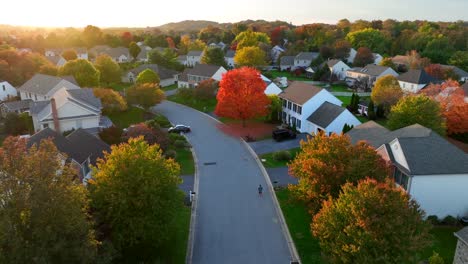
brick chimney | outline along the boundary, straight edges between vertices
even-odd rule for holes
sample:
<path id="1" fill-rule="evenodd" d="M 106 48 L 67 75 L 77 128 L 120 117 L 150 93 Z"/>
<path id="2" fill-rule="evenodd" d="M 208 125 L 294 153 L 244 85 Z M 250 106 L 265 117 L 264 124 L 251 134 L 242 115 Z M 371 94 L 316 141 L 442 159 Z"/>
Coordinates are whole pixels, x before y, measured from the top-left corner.
<path id="1" fill-rule="evenodd" d="M 55 131 L 58 131 L 56 132 L 61 133 L 60 128 L 60 124 L 59 122 L 57 109 L 55 100 L 53 97 L 50 101 L 51 104 L 52 114 L 54 125 Z"/>

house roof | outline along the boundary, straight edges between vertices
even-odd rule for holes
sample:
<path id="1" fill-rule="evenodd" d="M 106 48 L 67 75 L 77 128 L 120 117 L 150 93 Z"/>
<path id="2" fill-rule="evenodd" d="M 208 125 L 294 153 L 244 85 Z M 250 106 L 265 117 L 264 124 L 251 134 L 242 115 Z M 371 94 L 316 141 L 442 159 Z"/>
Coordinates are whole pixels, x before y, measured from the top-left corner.
<path id="1" fill-rule="evenodd" d="M 398 56 L 395 56 L 391 59 L 393 63 L 398 64 L 404 65 L 405 63 L 405 65 L 409 63 L 409 56 L 400 55 L 396 55 Z"/>
<path id="2" fill-rule="evenodd" d="M 468 245 L 468 226 L 460 230 L 454 233 L 454 234 L 458 239 L 462 241 L 467 245 Z"/>
<path id="3" fill-rule="evenodd" d="M 129 57 L 129 52 L 128 48 L 122 47 L 118 47 L 116 48 L 111 48 L 107 50 L 103 51 L 103 53 L 105 53 L 109 55 L 110 57 L 115 58 L 122 56 L 120 55 L 124 55 L 128 57 Z"/>
<path id="4" fill-rule="evenodd" d="M 180 55 L 176 58 L 180 61 L 186 61 L 187 59 L 187 55 Z"/>
<path id="5" fill-rule="evenodd" d="M 144 46 L 142 46 L 140 51 L 139 54 L 138 54 L 136 59 L 142 60 L 143 59 L 147 59 L 148 57 L 148 50 L 145 49 Z"/>
<path id="6" fill-rule="evenodd" d="M 325 101 L 322 105 L 307 118 L 308 121 L 313 123 L 323 128 L 326 128 L 346 109 L 342 107 L 329 102 Z"/>
<path id="7" fill-rule="evenodd" d="M 192 68 L 185 72 L 185 71 L 183 72 L 187 74 L 188 75 L 193 75 L 207 77 L 211 77 L 222 67 L 217 65 L 203 64 L 197 64 Z"/>
<path id="8" fill-rule="evenodd" d="M 389 69 L 389 67 L 371 64 L 367 65 L 364 68 L 356 67 L 349 70 L 347 71 L 354 72 L 364 74 L 372 76 L 378 76 L 382 74 L 384 72 Z"/>
<path id="9" fill-rule="evenodd" d="M 101 100 L 95 96 L 92 89 L 88 88 L 82 88 L 84 89 L 69 90 L 67 91 L 69 95 L 73 98 L 99 109 L 102 107 Z"/>
<path id="10" fill-rule="evenodd" d="M 129 71 L 131 72 L 136 76 L 146 69 L 150 69 L 159 74 L 160 80 L 173 78 L 174 75 L 178 73 L 178 72 L 173 70 L 167 69 L 156 64 L 143 64 Z"/>
<path id="11" fill-rule="evenodd" d="M 311 61 L 315 59 L 319 56 L 319 53 L 317 52 L 300 52 L 295 58 L 295 59 L 300 60 L 311 60 Z"/>
<path id="12" fill-rule="evenodd" d="M 189 51 L 187 55 L 188 56 L 201 56 L 203 52 L 204 51 L 195 50 L 193 51 Z"/>
<path id="13" fill-rule="evenodd" d="M 447 69 L 451 70 L 457 75 L 460 77 L 468 77 L 468 72 L 465 71 L 456 66 L 450 65 L 442 65 L 442 64 L 440 65 L 442 69 Z"/>
<path id="14" fill-rule="evenodd" d="M 28 100 L 12 101 L 2 103 L 3 106 L 10 111 L 15 111 L 25 109 L 29 109 L 30 103 L 33 101 L 30 99 L 26 99 Z"/>
<path id="15" fill-rule="evenodd" d="M 434 83 L 439 82 L 439 81 L 428 74 L 423 70 L 421 69 L 418 70 L 414 69 L 409 70 L 409 71 L 398 76 L 398 80 L 404 82 L 416 84 L 423 84 Z"/>
<path id="16" fill-rule="evenodd" d="M 326 62 L 328 66 L 329 67 L 333 67 L 338 63 L 342 61 L 337 59 L 336 59 L 333 59 L 329 60 Z"/>
<path id="17" fill-rule="evenodd" d="M 32 114 L 38 114 L 45 108 L 49 105 L 50 101 L 37 101 L 35 102 L 31 101 L 29 106 L 31 115 Z"/>
<path id="18" fill-rule="evenodd" d="M 97 45 L 90 49 L 90 51 L 96 54 L 97 56 L 98 54 L 111 49 L 111 47 L 106 45 Z"/>
<path id="19" fill-rule="evenodd" d="M 290 84 L 288 88 L 287 88 L 281 93 L 278 96 L 284 99 L 286 99 L 300 105 L 302 105 L 321 91 L 322 91 L 322 88 L 309 84 L 302 82 L 295 81 Z"/>
<path id="20" fill-rule="evenodd" d="M 64 58 L 60 55 L 56 55 L 54 56 L 46 56 L 45 58 L 52 63 L 52 64 L 57 65 L 60 60 Z"/>
<path id="21" fill-rule="evenodd" d="M 95 165 L 98 158 L 104 158 L 104 151 L 110 152 L 110 146 L 106 143 L 95 136 L 92 135 L 82 129 L 77 129 L 67 136 L 66 139 L 74 145 L 79 147 L 81 152 L 86 153 L 84 154 L 89 155 L 91 164 Z"/>
<path id="22" fill-rule="evenodd" d="M 236 52 L 237 51 L 232 50 L 228 50 L 225 55 L 225 57 L 229 58 L 233 58 L 235 56 Z"/>
<path id="23" fill-rule="evenodd" d="M 294 62 L 295 56 L 284 56 L 280 58 L 280 65 L 287 66 L 292 65 L 290 66 L 294 65 Z"/>
<path id="24" fill-rule="evenodd" d="M 61 84 L 65 87 L 73 89 L 79 89 L 79 87 L 73 83 L 63 78 L 41 74 L 35 74 L 34 76 L 20 87 L 18 89 L 19 91 L 35 93 L 35 94 L 46 95 L 60 84 Z"/>
<path id="25" fill-rule="evenodd" d="M 406 137 L 397 137 L 406 159 L 411 175 L 453 174 L 468 174 L 468 155 L 458 148 L 444 139 L 436 133 L 431 131 L 431 132 L 428 136 L 412 138 Z"/>

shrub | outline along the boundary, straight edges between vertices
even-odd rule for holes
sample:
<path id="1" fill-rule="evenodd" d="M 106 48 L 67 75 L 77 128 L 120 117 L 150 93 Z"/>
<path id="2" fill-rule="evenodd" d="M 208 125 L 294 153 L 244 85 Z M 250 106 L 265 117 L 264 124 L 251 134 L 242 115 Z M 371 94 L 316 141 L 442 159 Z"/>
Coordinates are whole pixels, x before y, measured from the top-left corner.
<path id="1" fill-rule="evenodd" d="M 433 254 L 429 259 L 429 264 L 444 264 L 444 260 L 437 252 L 433 252 Z"/>
<path id="2" fill-rule="evenodd" d="M 436 225 L 440 224 L 440 221 L 436 215 L 431 215 L 427 217 L 427 221 L 431 223 L 432 225 Z"/>
<path id="3" fill-rule="evenodd" d="M 273 154 L 273 159 L 277 161 L 287 161 L 291 160 L 292 156 L 290 152 L 288 151 L 278 151 Z"/>
<path id="4" fill-rule="evenodd" d="M 161 126 L 160 125 L 156 120 L 152 119 L 150 120 L 148 120 L 144 123 L 148 126 L 153 129 L 161 129 Z"/>
<path id="5" fill-rule="evenodd" d="M 113 127 L 106 128 L 102 130 L 99 134 L 99 137 L 105 142 L 110 145 L 114 144 L 118 144 L 121 143 L 121 137 L 123 132 L 122 129 L 119 128 L 115 126 L 111 126 Z"/>
<path id="6" fill-rule="evenodd" d="M 161 126 L 159 127 L 167 128 L 171 127 L 171 123 L 170 122 L 165 116 L 161 115 L 157 115 L 153 120 Z"/>
<path id="7" fill-rule="evenodd" d="M 194 89 L 188 88 L 179 88 L 177 91 L 177 96 L 184 100 L 189 100 L 193 99 L 194 95 Z"/>
<path id="8" fill-rule="evenodd" d="M 176 151 L 171 149 L 169 150 L 167 150 L 164 154 L 166 158 L 171 158 L 175 159 L 177 155 Z"/>
<path id="9" fill-rule="evenodd" d="M 174 142 L 174 146 L 177 148 L 184 148 L 188 145 L 187 144 L 185 141 L 181 140 L 177 140 Z"/>
<path id="10" fill-rule="evenodd" d="M 450 225 L 453 226 L 458 224 L 458 220 L 455 217 L 448 215 L 442 220 L 442 223 L 446 225 Z"/>
<path id="11" fill-rule="evenodd" d="M 183 136 L 179 134 L 175 133 L 171 133 L 167 136 L 169 136 L 169 141 L 170 139 L 171 144 L 173 144 L 177 141 L 179 141 L 177 140 L 184 141 L 185 143 L 186 139 L 184 136 Z"/>

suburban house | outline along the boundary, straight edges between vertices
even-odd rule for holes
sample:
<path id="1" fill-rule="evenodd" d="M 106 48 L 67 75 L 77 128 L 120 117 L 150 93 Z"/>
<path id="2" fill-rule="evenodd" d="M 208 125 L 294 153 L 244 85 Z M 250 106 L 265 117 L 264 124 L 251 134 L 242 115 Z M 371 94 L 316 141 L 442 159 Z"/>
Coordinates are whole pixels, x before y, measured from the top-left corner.
<path id="1" fill-rule="evenodd" d="M 418 70 L 412 69 L 405 73 L 401 74 L 398 78 L 399 84 L 403 91 L 412 93 L 416 93 L 418 92 L 429 84 L 432 83 L 440 83 L 440 81 L 434 78 L 428 74 L 422 69 Z"/>
<path id="2" fill-rule="evenodd" d="M 58 55 L 54 56 L 46 56 L 46 59 L 50 62 L 55 66 L 57 67 L 61 67 L 65 65 L 67 62 L 61 55 Z"/>
<path id="3" fill-rule="evenodd" d="M 224 58 L 226 63 L 229 68 L 234 68 L 235 66 L 234 59 L 236 52 L 237 51 L 232 50 L 228 50 L 225 55 Z"/>
<path id="4" fill-rule="evenodd" d="M 127 83 L 134 83 L 138 75 L 143 71 L 147 69 L 149 69 L 153 71 L 159 75 L 160 79 L 160 85 L 161 87 L 165 87 L 170 85 L 175 84 L 176 78 L 176 74 L 177 76 L 178 72 L 173 70 L 167 69 L 156 64 L 143 64 L 125 73 L 122 77 L 122 82 Z"/>
<path id="5" fill-rule="evenodd" d="M 276 45 L 271 49 L 270 54 L 271 58 L 274 64 L 276 64 L 280 55 L 284 52 L 285 52 L 285 49 L 282 47 L 278 45 Z"/>
<path id="6" fill-rule="evenodd" d="M 47 57 L 61 56 L 62 52 L 63 54 L 64 49 L 59 48 L 55 48 L 53 49 L 46 49 L 44 54 L 46 58 Z"/>
<path id="7" fill-rule="evenodd" d="M 295 56 L 282 56 L 280 59 L 280 70 L 283 71 L 290 71 L 294 66 L 294 62 Z"/>
<path id="8" fill-rule="evenodd" d="M 25 100 L 15 101 L 4 102 L 0 104 L 0 115 L 5 118 L 8 113 L 13 113 L 20 114 L 25 112 L 29 112 L 30 103 L 33 101 L 29 99 Z"/>
<path id="9" fill-rule="evenodd" d="M 118 47 L 116 48 L 112 48 L 108 50 L 101 53 L 102 54 L 103 53 L 109 55 L 115 62 L 119 63 L 123 63 L 131 61 L 132 59 L 129 52 L 128 48 L 122 47 Z"/>
<path id="10" fill-rule="evenodd" d="M 354 64 L 354 60 L 356 56 L 357 52 L 354 48 L 350 48 L 350 51 L 348 57 L 347 56 L 346 61 L 352 64 L 353 62 Z"/>
<path id="11" fill-rule="evenodd" d="M 97 134 L 99 131 L 101 115 L 101 101 L 94 96 L 92 89 L 77 89 L 67 90 L 67 88 L 63 87 L 54 94 L 49 100 L 39 101 L 35 101 L 31 103 L 29 113 L 33 121 L 34 131 L 38 131 L 46 128 L 50 128 L 60 133 L 80 128 L 88 130 L 90 133 Z"/>
<path id="12" fill-rule="evenodd" d="M 374 59 L 374 64 L 378 65 L 383 59 L 383 58 L 380 54 L 376 53 L 373 53 Z"/>
<path id="13" fill-rule="evenodd" d="M 25 100 L 30 99 L 34 101 L 41 101 L 48 100 L 60 89 L 65 87 L 68 90 L 77 89 L 81 89 L 76 83 L 76 82 L 72 76 L 64 77 L 60 77 L 52 76 L 41 74 L 35 74 L 33 77 L 17 89 L 20 95 L 21 100 Z"/>
<path id="14" fill-rule="evenodd" d="M 267 86 L 266 85 L 265 94 L 268 95 L 277 95 L 281 93 L 282 91 L 275 83 L 263 75 L 261 75 L 262 80 L 265 82 Z"/>
<path id="15" fill-rule="evenodd" d="M 187 55 L 181 55 L 177 57 L 177 61 L 181 64 L 185 66 L 187 66 Z"/>
<path id="16" fill-rule="evenodd" d="M 184 70 L 184 72 L 179 75 L 178 80 L 178 88 L 193 88 L 197 86 L 199 82 L 204 80 L 213 79 L 219 82 L 222 78 L 222 74 L 228 72 L 225 68 L 221 66 L 205 64 L 197 64 L 192 68 L 188 68 Z"/>
<path id="17" fill-rule="evenodd" d="M 101 54 L 111 49 L 111 47 L 106 45 L 97 45 L 90 49 L 89 52 L 91 54 L 96 58 L 97 57 Z"/>
<path id="18" fill-rule="evenodd" d="M 463 264 L 468 263 L 468 227 L 464 227 L 464 228 L 454 233 L 454 234 L 458 241 L 457 242 L 456 250 L 455 252 L 453 264 Z"/>
<path id="19" fill-rule="evenodd" d="M 201 58 L 203 55 L 203 51 L 189 51 L 187 55 L 187 66 L 192 67 L 193 67 L 196 65 L 201 63 Z"/>
<path id="20" fill-rule="evenodd" d="M 88 52 L 87 48 L 81 47 L 77 47 L 79 48 L 72 48 L 76 51 L 77 55 L 78 60 L 79 59 L 83 59 L 87 60 L 89 59 Z"/>
<path id="21" fill-rule="evenodd" d="M 465 188 L 468 184 L 468 155 L 432 130 L 416 124 L 393 131 L 387 129 L 373 121 L 370 121 L 352 129 L 347 133 L 354 144 L 363 140 L 375 148 L 378 154 L 392 165 L 394 182 L 412 196 L 420 205 L 427 215 L 435 215 L 442 219 L 448 215 L 456 217 L 468 216 L 468 193 Z"/>
<path id="22" fill-rule="evenodd" d="M 334 59 L 330 59 L 332 60 L 328 60 L 326 63 L 329 68 L 331 73 L 336 76 L 338 80 L 344 80 L 346 77 L 346 73 L 350 68 L 349 66 L 342 61 L 340 60 Z"/>
<path id="23" fill-rule="evenodd" d="M 315 60 L 319 55 L 319 53 L 317 52 L 300 52 L 294 59 L 294 67 L 291 69 L 294 70 L 298 68 L 304 68 L 304 69 L 310 66 L 313 60 Z"/>
<path id="24" fill-rule="evenodd" d="M 72 163 L 72 167 L 77 168 L 78 175 L 77 175 L 84 184 L 91 178 L 91 172 L 90 165 L 96 166 L 97 159 L 104 157 L 104 152 L 110 152 L 110 146 L 98 138 L 81 129 L 78 129 L 66 136 L 63 135 L 49 128 L 40 131 L 28 138 L 27 143 L 27 147 L 29 148 L 35 145 L 38 146 L 42 140 L 50 139 L 61 153 L 64 154 L 60 157 L 66 162 Z"/>
<path id="25" fill-rule="evenodd" d="M 450 70 L 458 76 L 458 81 L 465 82 L 467 82 L 468 80 L 468 72 L 465 71 L 456 66 L 448 65 L 442 65 L 442 64 L 440 65 L 443 70 Z"/>
<path id="26" fill-rule="evenodd" d="M 393 70 L 392 68 L 384 66 L 369 64 L 363 68 L 359 67 L 355 67 L 348 70 L 346 73 L 345 81 L 349 87 L 355 86 L 359 82 L 363 83 L 363 86 L 367 89 L 371 89 L 379 78 L 387 75 L 391 75 L 397 77 L 398 73 Z"/>
<path id="27" fill-rule="evenodd" d="M 12 86 L 9 82 L 2 80 L 0 80 L 0 101 L 8 100 L 9 99 L 18 96 L 18 93 L 15 87 Z"/>
<path id="28" fill-rule="evenodd" d="M 148 56 L 150 51 L 152 50 L 151 47 L 143 45 L 141 45 L 140 48 L 141 50 L 137 56 L 136 60 L 139 62 L 148 62 L 149 60 Z"/>
<path id="29" fill-rule="evenodd" d="M 361 124 L 355 116 L 345 108 L 341 107 L 342 102 L 325 89 L 301 82 L 292 82 L 283 92 L 278 95 L 281 99 L 282 103 L 282 121 L 290 126 L 295 127 L 299 132 L 313 135 L 321 131 L 327 134 L 334 133 L 340 134 L 345 124 L 356 126 Z"/>
<path id="30" fill-rule="evenodd" d="M 76 47 L 74 48 L 69 48 L 61 49 L 63 48 L 47 49 L 45 51 L 45 57 L 49 59 L 50 62 L 51 60 L 55 65 L 59 66 L 63 66 L 62 65 L 58 65 L 52 61 L 57 61 L 58 61 L 64 51 L 69 50 L 73 50 L 76 52 L 78 60 L 79 59 L 84 59 L 88 60 L 88 51 L 86 48 L 82 47 Z M 51 57 L 56 57 L 56 58 L 52 60 L 48 58 Z"/>

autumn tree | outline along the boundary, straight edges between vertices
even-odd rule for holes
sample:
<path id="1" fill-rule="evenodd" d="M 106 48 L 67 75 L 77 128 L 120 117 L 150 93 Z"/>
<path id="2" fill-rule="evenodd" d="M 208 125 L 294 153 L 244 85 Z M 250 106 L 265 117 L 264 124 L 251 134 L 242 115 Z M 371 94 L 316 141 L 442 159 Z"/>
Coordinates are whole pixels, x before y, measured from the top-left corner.
<path id="1" fill-rule="evenodd" d="M 468 51 L 456 51 L 450 58 L 448 62 L 451 66 L 452 65 L 456 66 L 466 71 L 468 71 Z"/>
<path id="2" fill-rule="evenodd" d="M 352 144 L 348 136 L 333 134 L 328 136 L 323 133 L 319 133 L 314 138 L 310 138 L 306 141 L 301 142 L 301 150 L 293 161 L 289 165 L 289 173 L 294 177 L 298 179 L 298 185 L 289 185 L 289 188 L 297 199 L 306 203 L 311 213 L 314 214 L 320 207 L 322 203 L 330 196 L 334 198 L 338 197 L 342 185 L 348 182 L 355 184 L 360 180 L 369 177 L 382 181 L 389 176 L 389 170 L 386 162 L 377 154 L 373 148 L 364 142 L 360 142 L 355 145 Z"/>
<path id="3" fill-rule="evenodd" d="M 99 72 L 88 60 L 82 59 L 76 59 L 78 60 L 69 61 L 59 70 L 59 74 L 62 76 L 72 75 L 81 87 L 94 87 L 99 86 L 100 76 Z"/>
<path id="4" fill-rule="evenodd" d="M 219 86 L 220 86 L 217 96 L 217 102 L 215 113 L 220 116 L 230 118 L 242 120 L 244 127 L 246 120 L 256 117 L 264 116 L 268 114 L 268 106 L 270 102 L 265 94 L 266 85 L 260 76 L 260 72 L 255 69 L 247 67 L 243 67 L 238 69 L 232 70 L 224 74 Z"/>
<path id="5" fill-rule="evenodd" d="M 129 104 L 134 104 L 142 106 L 146 110 L 155 105 L 161 102 L 165 99 L 165 95 L 163 91 L 159 87 L 159 85 L 152 83 L 144 83 L 142 84 L 136 84 L 128 89 L 127 94 L 127 100 Z"/>
<path id="6" fill-rule="evenodd" d="M 369 48 L 365 47 L 360 47 L 357 51 L 353 64 L 354 66 L 363 67 L 374 62 L 374 56 L 372 52 Z"/>
<path id="7" fill-rule="evenodd" d="M 383 66 L 391 68 L 396 71 L 398 70 L 398 68 L 393 62 L 391 58 L 385 58 L 378 64 L 381 66 Z"/>
<path id="8" fill-rule="evenodd" d="M 390 110 L 390 108 L 398 102 L 403 95 L 403 92 L 400 86 L 398 81 L 393 75 L 387 75 L 382 77 L 377 80 L 371 93 L 371 97 L 374 103 L 378 105 L 382 106 L 387 114 Z"/>
<path id="9" fill-rule="evenodd" d="M 133 36 L 131 32 L 125 31 L 127 32 L 123 32 L 120 37 L 122 44 L 126 47 L 130 46 L 129 45 L 133 40 Z"/>
<path id="10" fill-rule="evenodd" d="M 85 27 L 82 34 L 82 38 L 84 41 L 87 47 L 90 48 L 96 45 L 101 43 L 103 39 L 103 34 L 100 28 L 99 28 L 95 26 L 89 25 Z"/>
<path id="11" fill-rule="evenodd" d="M 121 75 L 121 70 L 119 65 L 109 56 L 105 54 L 102 54 L 97 57 L 94 63 L 95 68 L 100 72 L 100 81 L 103 83 L 107 84 L 116 83 L 120 81 Z"/>
<path id="12" fill-rule="evenodd" d="M 132 56 L 135 61 L 137 57 L 141 51 L 141 49 L 136 43 L 136 41 L 135 43 L 134 41 L 129 44 L 129 52 L 131 56 Z"/>
<path id="13" fill-rule="evenodd" d="M 219 84 L 216 80 L 212 79 L 207 79 L 209 80 L 204 80 L 200 82 L 194 91 L 194 95 L 196 98 L 204 100 L 213 99 L 216 97 L 216 91 L 218 90 L 218 86 Z"/>
<path id="14" fill-rule="evenodd" d="M 143 140 L 143 137 L 129 139 L 128 143 L 111 146 L 111 153 L 106 153 L 104 159 L 98 160 L 97 166 L 93 171 L 93 181 L 89 182 L 93 209 L 99 220 L 99 226 L 105 227 L 114 247 L 125 257 L 131 251 L 131 262 L 141 262 L 152 261 L 164 254 L 163 248 L 168 248 L 172 235 L 178 232 L 175 228 L 176 214 L 182 207 L 183 194 L 178 190 L 178 185 L 182 182 L 179 176 L 180 166 L 172 159 L 165 159 L 158 144 L 150 145 Z"/>
<path id="15" fill-rule="evenodd" d="M 217 47 L 206 47 L 204 51 L 201 59 L 201 63 L 206 64 L 216 65 L 220 66 L 227 67 L 226 62 L 224 58 L 224 54 L 223 50 Z"/>
<path id="16" fill-rule="evenodd" d="M 445 135 L 445 128 L 446 128 L 440 104 L 423 94 L 418 94 L 420 95 L 405 96 L 395 105 L 391 109 L 388 119 L 387 126 L 392 130 L 398 129 L 404 127 L 415 124 L 418 124 L 433 130 L 440 135 Z"/>
<path id="17" fill-rule="evenodd" d="M 126 142 L 131 138 L 135 138 L 142 137 L 147 143 L 151 145 L 158 144 L 160 148 L 164 151 L 169 147 L 169 139 L 167 133 L 162 131 L 163 130 L 150 127 L 144 123 L 133 125 L 127 129 L 127 130 L 122 136 L 123 141 Z"/>
<path id="18" fill-rule="evenodd" d="M 68 61 L 77 59 L 78 57 L 78 56 L 75 50 L 71 49 L 67 49 L 69 50 L 65 50 L 61 55 L 64 59 Z"/>
<path id="19" fill-rule="evenodd" d="M 127 110 L 127 104 L 124 98 L 116 91 L 112 89 L 106 88 L 95 88 L 94 87 L 93 92 L 96 97 L 100 99 L 103 107 L 103 112 L 107 114 L 107 113 L 111 113 L 120 112 Z"/>
<path id="20" fill-rule="evenodd" d="M 43 74 L 53 76 L 57 76 L 59 71 L 59 69 L 55 66 L 51 64 L 46 64 L 41 66 L 38 72 Z"/>
<path id="21" fill-rule="evenodd" d="M 234 61 L 237 66 L 242 66 L 257 67 L 261 66 L 266 65 L 266 60 L 265 62 L 266 55 L 264 51 L 257 47 L 246 47 L 237 51 L 234 57 Z"/>
<path id="22" fill-rule="evenodd" d="M 419 263 L 422 252 L 430 245 L 431 237 L 429 233 L 430 225 L 422 219 L 425 214 L 414 199 L 409 196 L 406 192 L 395 186 L 391 180 L 382 183 L 372 179 L 366 179 L 361 181 L 356 185 L 348 183 L 343 186 L 339 197 L 330 199 L 324 203 L 319 213 L 314 217 L 311 226 L 313 233 L 319 240 L 322 252 L 327 256 L 331 263 Z"/>
<path id="23" fill-rule="evenodd" d="M 138 84 L 151 83 L 159 84 L 160 82 L 160 78 L 158 74 L 151 69 L 146 69 L 141 72 L 138 75 L 136 79 L 136 83 Z"/>
<path id="24" fill-rule="evenodd" d="M 465 104 L 453 106 L 445 115 L 446 118 L 447 132 L 449 135 L 460 134 L 467 134 L 468 132 L 468 105 L 466 102 Z"/>
<path id="25" fill-rule="evenodd" d="M 77 178 L 75 169 L 63 159 L 52 142 L 44 139 L 39 146 L 35 145 L 28 150 L 24 139 L 9 137 L 5 141 L 0 149 L 0 198 L 1 202 L 0 209 L 0 263 L 95 263 L 97 243 L 94 236 L 93 225 L 89 220 L 87 190 Z"/>
<path id="26" fill-rule="evenodd" d="M 237 43 L 237 49 L 241 49 L 247 47 L 256 47 L 261 43 L 270 44 L 270 39 L 267 34 L 260 32 L 255 32 L 251 30 L 247 30 L 242 32 L 237 35 L 234 41 L 235 42 Z"/>
<path id="27" fill-rule="evenodd" d="M 335 58 L 345 61 L 349 56 L 351 48 L 351 44 L 349 42 L 342 40 L 338 41 L 337 41 L 334 46 L 335 52 Z"/>
<path id="28" fill-rule="evenodd" d="M 367 47 L 372 50 L 378 53 L 384 53 L 387 51 L 388 39 L 381 31 L 375 29 L 369 28 L 351 32 L 346 35 L 346 40 L 350 42 L 353 47 L 358 48 L 363 47 Z"/>

